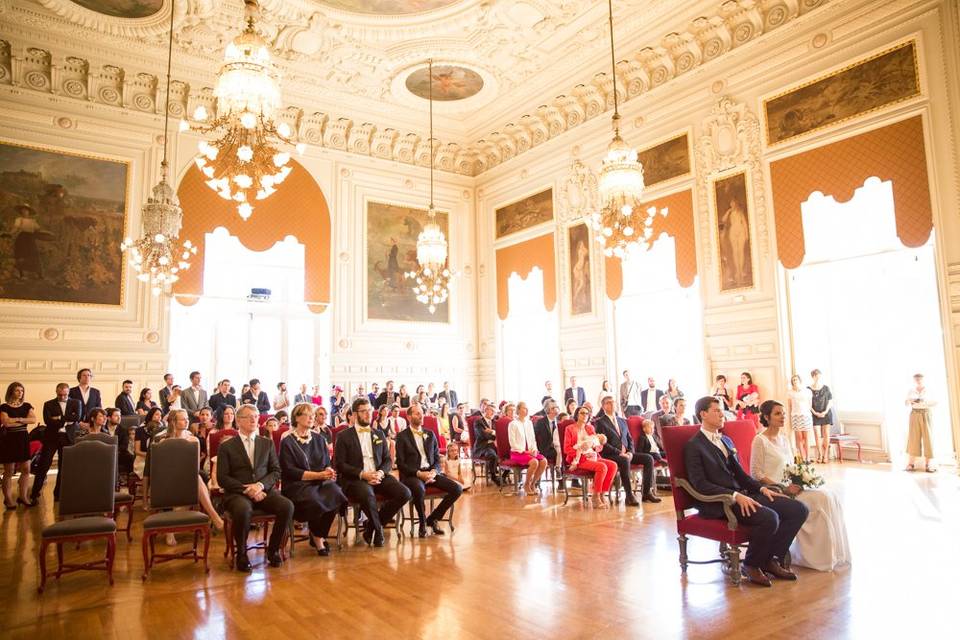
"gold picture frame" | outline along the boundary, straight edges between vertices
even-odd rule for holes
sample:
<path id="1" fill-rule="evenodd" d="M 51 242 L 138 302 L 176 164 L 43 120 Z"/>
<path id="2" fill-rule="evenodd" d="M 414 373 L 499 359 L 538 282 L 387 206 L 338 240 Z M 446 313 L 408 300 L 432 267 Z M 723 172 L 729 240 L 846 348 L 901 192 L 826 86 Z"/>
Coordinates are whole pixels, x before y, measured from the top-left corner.
<path id="1" fill-rule="evenodd" d="M 714 214 L 713 222 L 719 280 L 719 290 L 723 293 L 753 289 L 756 281 L 753 256 L 754 243 L 751 198 L 751 188 L 749 172 L 742 168 L 718 175 L 711 180 L 711 196 Z"/>
<path id="2" fill-rule="evenodd" d="M 553 187 L 548 187 L 497 208 L 494 213 L 495 240 L 499 240 L 503 238 L 554 220 Z"/>
<path id="3" fill-rule="evenodd" d="M 643 166 L 645 186 L 650 187 L 691 175 L 692 169 L 689 131 L 684 132 L 671 137 L 638 152 L 638 158 Z"/>

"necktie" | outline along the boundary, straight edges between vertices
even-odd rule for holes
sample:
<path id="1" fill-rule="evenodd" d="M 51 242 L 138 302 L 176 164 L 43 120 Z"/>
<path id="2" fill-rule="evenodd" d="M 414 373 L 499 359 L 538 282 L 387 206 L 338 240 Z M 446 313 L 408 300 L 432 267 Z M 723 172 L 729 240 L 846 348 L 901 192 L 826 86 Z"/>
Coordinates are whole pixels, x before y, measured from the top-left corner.
<path id="1" fill-rule="evenodd" d="M 253 438 L 249 436 L 244 438 L 246 452 L 250 461 L 251 467 L 254 467 L 255 446 Z"/>
<path id="2" fill-rule="evenodd" d="M 360 433 L 368 433 L 372 430 L 368 427 L 357 427 L 357 432 Z"/>
<path id="3" fill-rule="evenodd" d="M 418 436 L 416 437 L 424 438 L 424 432 L 421 430 L 413 430 L 414 435 Z"/>

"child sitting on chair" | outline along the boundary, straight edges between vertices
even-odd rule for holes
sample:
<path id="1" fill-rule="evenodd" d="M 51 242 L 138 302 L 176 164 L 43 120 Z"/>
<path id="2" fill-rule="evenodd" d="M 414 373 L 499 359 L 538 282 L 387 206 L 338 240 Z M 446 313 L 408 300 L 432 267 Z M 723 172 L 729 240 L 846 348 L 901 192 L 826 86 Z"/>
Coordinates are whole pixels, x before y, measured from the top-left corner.
<path id="1" fill-rule="evenodd" d="M 462 485 L 466 492 L 472 487 L 473 479 L 472 469 L 469 467 L 464 468 L 461 464 L 460 457 L 460 449 L 457 443 L 451 442 L 447 445 L 446 452 L 446 456 L 443 461 L 444 475 L 449 478 L 456 481 Z"/>

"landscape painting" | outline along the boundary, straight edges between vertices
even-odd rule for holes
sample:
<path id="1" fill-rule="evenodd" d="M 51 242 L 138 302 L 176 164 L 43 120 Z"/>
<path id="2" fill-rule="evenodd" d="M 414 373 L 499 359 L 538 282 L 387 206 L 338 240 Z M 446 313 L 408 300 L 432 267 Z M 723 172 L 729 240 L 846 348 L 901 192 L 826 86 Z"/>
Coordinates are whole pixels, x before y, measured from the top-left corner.
<path id="1" fill-rule="evenodd" d="M 414 282 L 403 275 L 408 272 L 417 270 L 416 245 L 418 236 L 427 222 L 426 210 L 369 201 L 367 208 L 367 319 L 398 321 L 433 322 L 449 322 L 449 302 L 439 303 L 434 314 L 430 313 L 427 306 L 417 300 L 412 290 Z M 448 239 L 448 214 L 437 211 L 436 221 Z"/>
<path id="2" fill-rule="evenodd" d="M 552 220 L 553 216 L 553 206 L 552 189 L 548 189 L 496 210 L 495 214 L 496 222 L 496 235 L 497 239 Z"/>
<path id="3" fill-rule="evenodd" d="M 578 224 L 568 229 L 568 240 L 570 267 L 571 297 L 571 315 L 577 315 L 591 313 L 592 307 L 591 270 L 589 236 L 586 224 Z"/>
<path id="4" fill-rule="evenodd" d="M 688 175 L 690 171 L 689 147 L 687 133 L 637 153 L 638 157 L 643 166 L 645 186 L 651 186 L 678 177 Z"/>
<path id="5" fill-rule="evenodd" d="M 911 41 L 764 102 L 768 144 L 775 144 L 789 139 L 919 95 L 921 92 L 915 41 Z"/>
<path id="6" fill-rule="evenodd" d="M 122 305 L 123 262 L 120 247 L 124 234 L 129 168 L 128 163 L 0 143 L 0 299 L 106 305 Z"/>
<path id="7" fill-rule="evenodd" d="M 77 4 L 94 12 L 113 17 L 132 19 L 148 17 L 158 12 L 162 6 L 164 0 L 72 0 Z"/>
<path id="8" fill-rule="evenodd" d="M 720 291 L 751 288 L 754 282 L 752 270 L 752 245 L 748 207 L 748 193 L 745 173 L 741 172 L 718 180 L 714 184 L 714 202 L 717 215 L 717 243 L 720 262 Z"/>

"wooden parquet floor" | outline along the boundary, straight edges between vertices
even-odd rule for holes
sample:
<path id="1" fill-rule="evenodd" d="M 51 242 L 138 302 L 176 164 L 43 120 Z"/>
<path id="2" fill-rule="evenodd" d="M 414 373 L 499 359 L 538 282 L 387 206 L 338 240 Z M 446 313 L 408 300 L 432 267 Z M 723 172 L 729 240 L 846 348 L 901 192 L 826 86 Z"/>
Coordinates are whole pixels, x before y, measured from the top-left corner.
<path id="1" fill-rule="evenodd" d="M 140 530 L 136 527 L 133 542 L 119 541 L 113 588 L 101 573 L 76 573 L 48 583 L 45 594 L 37 596 L 37 544 L 41 527 L 53 519 L 50 485 L 42 507 L 3 513 L 0 540 L 0 638 L 88 638 L 405 638 L 832 638 L 957 637 L 955 577 L 960 566 L 960 478 L 946 468 L 934 475 L 890 471 L 889 465 L 842 464 L 827 469 L 828 483 L 841 494 L 855 563 L 831 574 L 800 569 L 797 583 L 776 582 L 772 589 L 729 585 L 717 565 L 691 566 L 685 579 L 679 572 L 672 501 L 630 509 L 593 510 L 549 493 L 538 499 L 499 496 L 494 488 L 479 486 L 459 501 L 454 535 L 397 541 L 391 533 L 383 550 L 350 544 L 327 558 L 316 557 L 304 543 L 282 568 L 271 569 L 259 564 L 249 576 L 227 570 L 222 537 L 213 543 L 210 575 L 188 561 L 159 565 L 146 583 L 141 582 Z M 691 559 L 714 558 L 717 545 L 696 539 L 690 544 Z M 100 554 L 103 547 L 86 544 L 80 551 L 68 550 L 68 559 Z"/>

